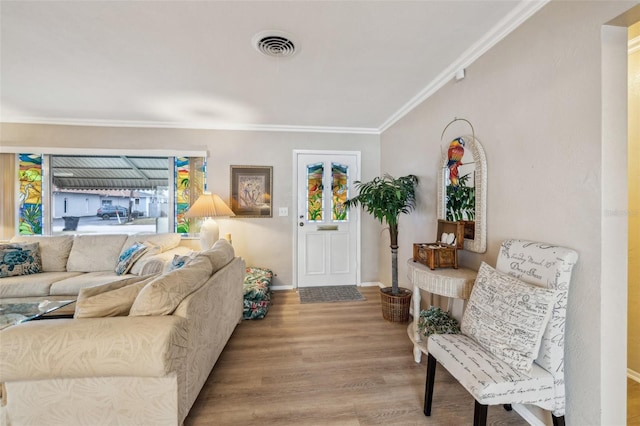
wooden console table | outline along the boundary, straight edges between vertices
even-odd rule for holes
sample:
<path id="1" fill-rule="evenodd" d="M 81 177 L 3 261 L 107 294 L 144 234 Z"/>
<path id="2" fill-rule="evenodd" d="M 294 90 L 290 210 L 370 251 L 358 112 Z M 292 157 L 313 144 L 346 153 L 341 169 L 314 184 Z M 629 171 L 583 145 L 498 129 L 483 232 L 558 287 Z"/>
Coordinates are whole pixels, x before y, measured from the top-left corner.
<path id="1" fill-rule="evenodd" d="M 430 305 L 433 306 L 433 294 L 449 297 L 447 310 L 450 312 L 452 307 L 453 298 L 456 298 L 465 300 L 469 298 L 476 276 L 477 272 L 473 270 L 465 268 L 451 269 L 453 268 L 445 268 L 432 270 L 427 266 L 414 261 L 411 257 L 407 262 L 408 270 L 408 277 L 413 286 L 413 321 L 409 325 L 407 329 L 410 338 L 414 345 L 413 353 L 415 362 L 419 364 L 422 354 L 427 354 L 426 339 L 423 341 L 418 330 L 418 324 L 421 300 L 420 289 L 424 290 L 430 293 Z"/>

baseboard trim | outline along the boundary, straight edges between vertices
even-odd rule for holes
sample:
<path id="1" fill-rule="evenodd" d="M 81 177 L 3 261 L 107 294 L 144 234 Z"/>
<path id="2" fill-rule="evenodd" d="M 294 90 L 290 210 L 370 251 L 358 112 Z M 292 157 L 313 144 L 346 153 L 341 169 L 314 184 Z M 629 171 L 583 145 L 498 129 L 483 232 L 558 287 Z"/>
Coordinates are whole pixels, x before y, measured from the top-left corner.
<path id="1" fill-rule="evenodd" d="M 279 285 L 277 286 L 273 286 L 270 288 L 274 291 L 284 290 L 282 291 L 290 290 L 295 290 L 296 288 L 292 285 Z M 378 282 L 363 282 L 358 285 L 358 286 L 363 287 L 378 287 L 383 288 L 384 286 L 382 283 Z"/>
<path id="2" fill-rule="evenodd" d="M 275 291 L 284 290 L 292 290 L 294 289 L 292 285 L 280 285 L 278 286 L 273 286 L 272 285 L 271 290 Z"/>
<path id="3" fill-rule="evenodd" d="M 627 371 L 627 377 L 635 381 L 640 383 L 640 372 L 637 372 L 628 368 Z"/>

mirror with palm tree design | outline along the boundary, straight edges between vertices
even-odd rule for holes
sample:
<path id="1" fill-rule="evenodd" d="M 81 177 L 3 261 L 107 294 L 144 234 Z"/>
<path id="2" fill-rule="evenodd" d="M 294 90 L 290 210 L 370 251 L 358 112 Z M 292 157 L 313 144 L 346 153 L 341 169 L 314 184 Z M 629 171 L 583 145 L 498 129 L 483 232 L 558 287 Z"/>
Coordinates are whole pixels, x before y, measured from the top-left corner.
<path id="1" fill-rule="evenodd" d="M 486 251 L 486 160 L 483 148 L 479 141 L 472 134 L 451 139 L 442 155 L 442 166 L 438 176 L 438 219 L 443 219 L 449 221 L 464 221 L 464 249 L 475 252 L 482 253 Z"/>

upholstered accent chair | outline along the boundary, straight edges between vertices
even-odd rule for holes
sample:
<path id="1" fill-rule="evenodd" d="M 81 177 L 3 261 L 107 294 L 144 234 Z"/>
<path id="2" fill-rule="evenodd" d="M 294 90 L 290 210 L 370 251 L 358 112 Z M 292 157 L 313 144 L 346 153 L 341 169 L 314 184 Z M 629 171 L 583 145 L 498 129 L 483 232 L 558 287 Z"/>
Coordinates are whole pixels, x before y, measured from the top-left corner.
<path id="1" fill-rule="evenodd" d="M 440 363 L 475 397 L 474 425 L 486 425 L 488 405 L 503 405 L 509 411 L 512 404 L 532 404 L 551 411 L 554 425 L 564 425 L 565 404 L 564 357 L 564 339 L 567 299 L 572 270 L 579 256 L 571 249 L 541 243 L 518 240 L 507 240 L 502 243 L 495 270 L 484 263 L 481 267 L 462 321 L 462 334 L 437 334 L 429 336 L 424 408 L 425 416 L 431 416 L 436 364 Z"/>

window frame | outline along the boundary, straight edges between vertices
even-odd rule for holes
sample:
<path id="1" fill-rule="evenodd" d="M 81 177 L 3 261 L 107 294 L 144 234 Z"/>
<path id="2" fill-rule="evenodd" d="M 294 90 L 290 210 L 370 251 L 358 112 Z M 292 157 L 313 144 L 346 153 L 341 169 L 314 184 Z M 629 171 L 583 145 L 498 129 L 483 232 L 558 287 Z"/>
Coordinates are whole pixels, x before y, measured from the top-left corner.
<path id="1" fill-rule="evenodd" d="M 51 214 L 53 201 L 52 196 L 51 156 L 62 155 L 78 155 L 77 149 L 65 148 L 12 147 L 8 150 L 3 149 L 1 152 L 15 154 L 16 170 L 19 171 L 19 154 L 29 153 L 38 155 L 42 155 L 42 190 L 41 194 L 42 210 L 42 226 L 41 235 L 52 235 L 53 229 L 52 225 L 53 219 Z M 131 156 L 154 157 L 165 158 L 173 164 L 174 173 L 169 173 L 168 187 L 174 189 L 169 191 L 170 210 L 175 213 L 169 217 L 169 232 L 176 232 L 177 215 L 176 210 L 175 187 L 175 159 L 179 157 L 199 157 L 203 159 L 204 174 L 202 191 L 206 190 L 208 152 L 188 150 L 178 152 L 169 150 L 126 150 L 82 149 L 82 155 L 109 156 L 117 157 L 124 155 Z M 20 211 L 20 203 L 18 199 L 20 191 L 20 183 L 16 175 L 15 180 L 14 228 L 15 235 L 19 235 Z"/>

